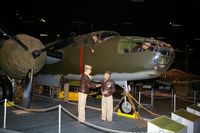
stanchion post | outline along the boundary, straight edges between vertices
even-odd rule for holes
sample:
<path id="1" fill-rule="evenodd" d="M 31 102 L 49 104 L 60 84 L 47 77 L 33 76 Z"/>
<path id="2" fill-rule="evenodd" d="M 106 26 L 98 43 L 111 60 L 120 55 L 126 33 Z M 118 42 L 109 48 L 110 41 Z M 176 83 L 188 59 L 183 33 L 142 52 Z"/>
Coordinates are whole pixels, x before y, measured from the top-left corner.
<path id="1" fill-rule="evenodd" d="M 137 96 L 137 87 L 134 86 L 134 95 Z"/>
<path id="2" fill-rule="evenodd" d="M 173 105 L 173 104 L 174 100 L 173 102 L 174 98 L 174 92 L 172 88 L 171 99 L 171 109 Z"/>
<path id="3" fill-rule="evenodd" d="M 7 108 L 6 103 L 7 105 L 7 99 L 5 99 L 4 104 L 4 123 L 3 127 L 5 130 L 6 126 L 6 120 Z"/>
<path id="4" fill-rule="evenodd" d="M 174 92 L 174 113 L 176 110 L 176 94 Z"/>
<path id="5" fill-rule="evenodd" d="M 154 101 L 154 94 L 153 96 L 154 91 L 152 87 L 151 92 L 151 107 L 153 107 Z"/>
<path id="6" fill-rule="evenodd" d="M 58 132 L 59 133 L 61 133 L 61 105 L 57 106 L 59 107 L 59 124 L 58 129 L 59 127 Z"/>
<path id="7" fill-rule="evenodd" d="M 141 91 L 139 91 L 139 96 L 138 101 L 141 105 Z M 139 108 L 140 108 L 139 104 L 138 107 Z"/>
<path id="8" fill-rule="evenodd" d="M 193 96 L 193 101 L 195 105 L 196 103 L 196 91 L 192 92 L 194 93 Z"/>

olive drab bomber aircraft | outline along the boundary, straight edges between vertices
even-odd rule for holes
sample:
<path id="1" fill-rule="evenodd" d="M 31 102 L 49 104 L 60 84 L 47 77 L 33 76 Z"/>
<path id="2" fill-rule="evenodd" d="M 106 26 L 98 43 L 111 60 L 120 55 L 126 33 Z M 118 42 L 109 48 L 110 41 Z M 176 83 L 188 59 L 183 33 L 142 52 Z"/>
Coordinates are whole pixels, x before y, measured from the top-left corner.
<path id="1" fill-rule="evenodd" d="M 34 73 L 36 76 L 37 84 L 52 86 L 57 77 L 61 77 L 65 79 L 80 80 L 81 76 L 80 74 L 84 71 L 84 65 L 88 64 L 92 66 L 92 81 L 98 82 L 103 79 L 103 75 L 106 70 L 110 70 L 112 73 L 111 77 L 116 83 L 127 85 L 127 81 L 134 80 L 140 80 L 157 78 L 167 71 L 174 59 L 175 55 L 174 50 L 170 44 L 155 39 L 135 36 L 120 36 L 119 33 L 112 31 L 98 31 L 90 33 L 71 37 L 64 40 L 60 40 L 43 46 L 40 40 L 30 36 L 21 34 L 14 36 L 9 36 L 10 39 L 1 42 L 0 53 L 0 67 L 2 75 L 6 75 L 6 79 L 10 79 L 5 82 L 5 78 L 1 78 L 2 82 L 1 89 L 1 98 L 7 98 L 9 93 L 4 93 L 13 90 L 7 88 L 12 88 L 13 84 L 16 80 L 25 79 L 25 83 L 23 99 L 24 106 L 29 108 L 31 100 L 32 80 Z"/>

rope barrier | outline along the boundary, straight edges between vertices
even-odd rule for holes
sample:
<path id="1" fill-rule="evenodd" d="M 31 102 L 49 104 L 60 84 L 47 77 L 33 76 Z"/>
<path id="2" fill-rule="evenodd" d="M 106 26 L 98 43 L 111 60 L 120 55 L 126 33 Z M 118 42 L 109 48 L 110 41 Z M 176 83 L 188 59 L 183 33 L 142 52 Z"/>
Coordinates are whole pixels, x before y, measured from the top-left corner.
<path id="1" fill-rule="evenodd" d="M 128 93 L 126 95 L 130 96 L 140 107 L 152 115 L 156 117 L 160 116 L 160 115 L 153 112 L 147 109 L 140 103 L 129 93 L 125 92 L 126 93 Z"/>
<path id="2" fill-rule="evenodd" d="M 67 110 L 63 107 L 61 105 L 61 109 L 65 112 L 71 117 L 76 120 L 78 120 L 78 118 L 73 114 Z"/>
<path id="3" fill-rule="evenodd" d="M 135 113 L 136 111 L 137 113 L 136 112 L 137 118 L 138 118 L 144 122 L 145 123 L 141 123 L 141 126 L 139 127 L 145 127 L 146 123 L 145 122 L 146 122 L 142 116 L 140 116 L 138 112 L 137 112 L 134 104 L 131 98 L 131 97 L 128 96 L 128 99 L 130 102 Z"/>
<path id="4" fill-rule="evenodd" d="M 85 122 L 86 125 L 99 130 L 102 131 L 112 133 L 132 133 L 130 132 L 122 131 L 110 129 L 99 126 L 98 126 L 94 124 L 88 123 L 90 122 Z"/>
<path id="5" fill-rule="evenodd" d="M 124 94 L 123 96 L 120 100 L 118 104 L 115 106 L 113 110 L 115 111 L 124 98 L 125 96 Z M 123 93 L 122 92 L 122 94 L 123 94 Z"/>
<path id="6" fill-rule="evenodd" d="M 18 105 L 9 103 L 10 102 L 8 99 L 9 102 L 7 104 L 13 105 L 15 107 L 22 110 L 29 112 L 45 112 L 49 111 L 54 110 L 59 107 L 57 106 L 59 105 L 56 106 L 44 109 L 28 109 Z"/>
<path id="7" fill-rule="evenodd" d="M 160 99 L 172 98 L 172 95 L 170 94 L 166 94 L 164 95 L 159 97 L 157 96 L 158 97 L 154 96 L 154 98 L 159 99 Z M 193 103 L 193 101 L 187 99 L 180 96 L 175 95 L 177 96 L 176 97 L 182 100 L 187 101 Z M 143 93 L 142 95 L 146 96 L 147 97 L 151 97 L 149 96 L 148 95 L 148 94 Z"/>
<path id="8" fill-rule="evenodd" d="M 176 97 L 182 100 L 193 103 L 195 101 L 188 100 L 179 96 L 176 95 Z"/>
<path id="9" fill-rule="evenodd" d="M 130 97 L 129 96 L 127 97 L 132 106 L 132 109 L 135 111 L 133 112 L 137 112 L 134 104 Z M 142 118 L 139 114 L 140 113 L 136 113 L 137 117 L 138 118 L 142 120 L 145 120 L 143 119 Z"/>
<path id="10" fill-rule="evenodd" d="M 96 129 L 99 130 L 106 132 L 120 133 L 123 133 L 121 132 L 125 133 L 129 133 L 131 132 L 122 131 L 114 130 L 106 128 L 93 124 L 86 121 L 87 122 L 82 123 L 88 126 Z M 79 119 L 73 114 L 67 110 L 63 107 L 61 107 L 64 112 L 65 110 L 65 114 L 66 113 L 74 119 L 77 120 Z"/>
<path id="11" fill-rule="evenodd" d="M 123 133 L 121 132 L 126 133 L 132 133 L 130 132 L 122 131 L 110 129 L 103 127 L 90 123 L 86 121 L 86 122 L 83 123 L 84 125 L 94 128 L 94 129 L 106 132 L 117 133 Z M 45 109 L 28 109 L 18 105 L 14 104 L 12 104 L 13 106 L 22 110 L 29 112 L 45 112 L 57 109 L 58 107 L 59 109 L 59 105 Z M 73 118 L 73 119 L 78 120 L 77 116 L 76 116 L 62 106 L 60 105 L 62 110 L 68 115 Z M 10 104 L 9 102 L 6 104 Z"/>
<path id="12" fill-rule="evenodd" d="M 5 99 L 4 99 L 0 101 L 0 103 L 5 101 Z"/>
<path id="13" fill-rule="evenodd" d="M 172 94 L 166 94 L 162 96 L 158 96 L 154 95 L 154 99 L 165 99 L 173 97 L 170 95 Z M 149 98 L 150 97 L 152 96 L 147 95 L 149 94 L 141 93 L 143 95 Z"/>

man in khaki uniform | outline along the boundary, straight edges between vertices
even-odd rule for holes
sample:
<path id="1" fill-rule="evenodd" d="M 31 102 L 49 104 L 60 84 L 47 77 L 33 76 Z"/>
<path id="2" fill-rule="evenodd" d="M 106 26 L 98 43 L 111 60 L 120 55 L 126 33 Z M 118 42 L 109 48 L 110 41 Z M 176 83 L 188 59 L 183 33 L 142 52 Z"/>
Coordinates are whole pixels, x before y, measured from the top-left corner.
<path id="1" fill-rule="evenodd" d="M 91 81 L 92 76 L 90 75 L 92 71 L 92 66 L 88 65 L 85 65 L 84 72 L 81 77 L 80 88 L 79 87 L 78 98 L 78 120 L 80 123 L 84 123 L 85 121 L 85 109 L 87 96 L 89 93 L 89 89 L 92 88 L 100 87 L 101 86 L 100 84 L 96 84 L 92 82 Z"/>
<path id="2" fill-rule="evenodd" d="M 106 71 L 104 75 L 104 78 L 102 82 L 101 83 L 102 100 L 102 113 L 101 120 L 103 121 L 108 120 L 109 124 L 110 123 L 112 122 L 113 110 L 113 96 L 112 96 L 115 91 L 115 86 L 114 82 L 110 79 L 111 73 L 108 71 Z"/>

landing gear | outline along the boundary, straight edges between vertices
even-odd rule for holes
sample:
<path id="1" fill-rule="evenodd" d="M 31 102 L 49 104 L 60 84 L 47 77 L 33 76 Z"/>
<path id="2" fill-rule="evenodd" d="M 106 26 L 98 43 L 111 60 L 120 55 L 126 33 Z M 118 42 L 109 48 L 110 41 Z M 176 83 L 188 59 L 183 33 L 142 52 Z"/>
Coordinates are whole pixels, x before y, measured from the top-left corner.
<path id="1" fill-rule="evenodd" d="M 121 102 L 119 106 L 122 113 L 131 114 L 135 113 L 134 112 L 134 111 L 130 102 L 129 101 L 128 99 L 127 101 L 125 101 Z"/>
<path id="2" fill-rule="evenodd" d="M 134 103 L 135 104 L 133 100 L 129 97 L 127 97 L 129 96 L 124 94 L 129 93 L 130 89 L 130 87 L 128 87 L 127 82 L 128 81 L 117 81 L 116 84 L 117 84 L 123 88 L 126 93 L 124 93 L 123 101 L 121 101 L 120 105 L 119 103 L 119 108 L 121 112 L 122 113 L 126 114 L 130 114 L 130 115 L 134 114 L 137 109 L 135 111 L 135 107 Z"/>

